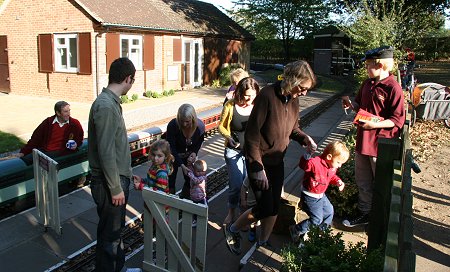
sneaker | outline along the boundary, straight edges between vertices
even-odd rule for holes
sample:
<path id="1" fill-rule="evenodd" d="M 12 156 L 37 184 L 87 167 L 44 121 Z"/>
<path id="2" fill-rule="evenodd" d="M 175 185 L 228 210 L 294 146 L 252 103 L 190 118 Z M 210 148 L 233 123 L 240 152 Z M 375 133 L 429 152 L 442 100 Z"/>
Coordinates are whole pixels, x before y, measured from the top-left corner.
<path id="1" fill-rule="evenodd" d="M 251 229 L 250 230 L 248 234 L 248 241 L 250 242 L 254 242 L 256 239 L 256 231 Z"/>
<path id="2" fill-rule="evenodd" d="M 263 242 L 257 242 L 256 245 L 257 248 L 261 247 L 270 248 L 268 249 L 272 248 L 272 245 L 267 241 Z"/>
<path id="3" fill-rule="evenodd" d="M 296 225 L 291 225 L 290 227 L 289 225 L 289 230 L 291 238 L 294 243 L 297 243 L 300 239 L 301 234 L 299 230 L 297 230 Z"/>
<path id="4" fill-rule="evenodd" d="M 230 230 L 230 228 L 231 224 L 228 224 L 224 229 L 224 233 L 228 249 L 233 253 L 237 255 L 241 254 L 241 250 L 240 241 L 241 237 L 239 232 L 235 233 Z"/>
<path id="5" fill-rule="evenodd" d="M 299 239 L 299 243 L 298 248 L 300 248 L 304 247 L 304 242 L 308 240 L 309 240 L 308 231 L 304 233 L 305 234 L 300 235 Z"/>
<path id="6" fill-rule="evenodd" d="M 353 227 L 357 226 L 366 225 L 369 223 L 369 214 L 361 214 L 356 217 L 352 219 L 345 219 L 342 223 L 344 226 L 349 227 Z"/>
<path id="7" fill-rule="evenodd" d="M 197 220 L 193 219 L 192 222 L 192 228 L 196 228 L 197 224 Z"/>

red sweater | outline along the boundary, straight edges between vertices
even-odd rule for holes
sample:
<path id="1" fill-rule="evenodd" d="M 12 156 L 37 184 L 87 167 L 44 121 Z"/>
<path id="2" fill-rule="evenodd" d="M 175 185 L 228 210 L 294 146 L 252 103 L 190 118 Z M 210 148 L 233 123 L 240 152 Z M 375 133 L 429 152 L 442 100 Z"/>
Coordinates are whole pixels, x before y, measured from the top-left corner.
<path id="1" fill-rule="evenodd" d="M 48 142 L 51 140 L 52 123 L 56 115 L 46 118 L 34 131 L 28 143 L 19 151 L 25 155 L 30 154 L 34 148 L 46 151 L 48 151 L 44 149 L 48 146 Z M 66 148 L 66 144 L 68 140 L 75 140 L 79 148 L 82 144 L 84 133 L 83 128 L 78 120 L 70 117 L 68 126 L 65 130 L 63 135 L 63 139 L 60 147 L 61 155 L 66 155 L 75 151 Z"/>
<path id="2" fill-rule="evenodd" d="M 302 156 L 299 163 L 299 167 L 305 171 L 303 182 L 303 190 L 309 192 L 316 194 L 320 194 L 325 193 L 330 183 L 339 186 L 339 180 L 342 180 L 336 175 L 337 169 L 335 168 L 330 168 L 324 159 L 320 156 L 315 157 L 308 160 Z"/>

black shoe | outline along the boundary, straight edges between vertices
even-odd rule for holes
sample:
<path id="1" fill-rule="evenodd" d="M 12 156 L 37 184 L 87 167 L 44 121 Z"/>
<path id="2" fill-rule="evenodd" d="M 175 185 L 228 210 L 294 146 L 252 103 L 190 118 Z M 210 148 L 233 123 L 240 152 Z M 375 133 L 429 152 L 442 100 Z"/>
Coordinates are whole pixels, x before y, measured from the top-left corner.
<path id="1" fill-rule="evenodd" d="M 225 226 L 224 231 L 225 238 L 228 249 L 233 253 L 237 255 L 239 255 L 241 254 L 241 250 L 240 241 L 241 237 L 239 232 L 235 233 L 230 230 L 230 228 L 232 224 L 229 224 Z"/>
<path id="2" fill-rule="evenodd" d="M 269 249 L 273 249 L 272 245 L 267 241 L 263 242 L 257 242 L 256 245 L 257 248 L 262 247 Z"/>
<path id="3" fill-rule="evenodd" d="M 354 227 L 363 225 L 367 225 L 369 222 L 369 214 L 361 214 L 356 217 L 352 219 L 347 219 L 343 220 L 342 224 L 347 227 Z"/>

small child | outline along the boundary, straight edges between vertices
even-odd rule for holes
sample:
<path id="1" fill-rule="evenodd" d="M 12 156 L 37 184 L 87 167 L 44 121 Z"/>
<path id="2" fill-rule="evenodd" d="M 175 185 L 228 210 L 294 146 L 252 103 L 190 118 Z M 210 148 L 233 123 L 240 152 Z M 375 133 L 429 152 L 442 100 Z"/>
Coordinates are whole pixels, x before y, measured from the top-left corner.
<path id="1" fill-rule="evenodd" d="M 188 165 L 188 167 L 183 169 L 183 170 L 190 180 L 190 196 L 191 200 L 195 203 L 199 203 L 207 205 L 206 192 L 206 185 L 207 177 L 206 175 L 207 165 L 206 161 L 202 160 L 196 160 L 192 165 Z M 196 217 L 195 215 L 191 226 L 196 227 Z"/>
<path id="2" fill-rule="evenodd" d="M 191 199 L 194 203 L 198 203 L 207 204 L 206 197 L 206 185 L 207 177 L 206 175 L 207 165 L 206 161 L 202 160 L 196 160 L 192 166 L 192 170 L 188 165 L 188 170 L 185 174 L 190 178 L 190 195 Z"/>
<path id="3" fill-rule="evenodd" d="M 303 180 L 301 197 L 302 209 L 308 214 L 309 218 L 295 225 L 289 227 L 292 240 L 296 242 L 307 239 L 306 235 L 311 225 L 315 225 L 324 228 L 331 226 L 334 213 L 334 209 L 331 203 L 328 199 L 325 193 L 330 183 L 339 187 L 340 192 L 344 189 L 345 184 L 336 174 L 337 170 L 349 159 L 349 150 L 342 141 L 336 141 L 328 144 L 323 151 L 322 155 L 312 158 L 310 151 L 300 158 L 299 167 L 305 171 Z"/>
<path id="4" fill-rule="evenodd" d="M 142 190 L 144 186 L 150 187 L 156 190 L 162 191 L 169 194 L 169 185 L 168 180 L 173 168 L 172 164 L 175 159 L 171 153 L 169 144 L 167 140 L 160 139 L 151 144 L 150 149 L 149 158 L 151 162 L 151 165 L 147 173 L 147 176 L 143 178 L 134 175 L 134 187 L 138 190 Z"/>
<path id="5" fill-rule="evenodd" d="M 245 211 L 246 210 L 255 206 L 256 206 L 256 199 L 253 191 L 250 185 L 249 181 L 248 176 L 244 179 L 241 189 L 241 194 L 240 198 L 241 210 Z M 259 225 L 259 221 L 258 221 L 251 224 L 250 225 L 250 230 L 248 236 L 249 243 L 250 242 L 254 242 L 256 239 L 256 226 Z"/>

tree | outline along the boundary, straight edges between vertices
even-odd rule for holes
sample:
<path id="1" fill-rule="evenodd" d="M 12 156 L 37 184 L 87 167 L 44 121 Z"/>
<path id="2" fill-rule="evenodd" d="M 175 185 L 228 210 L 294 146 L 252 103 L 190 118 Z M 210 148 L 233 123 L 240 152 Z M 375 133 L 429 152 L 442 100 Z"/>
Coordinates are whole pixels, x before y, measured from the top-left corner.
<path id="1" fill-rule="evenodd" d="M 294 40 L 302 38 L 329 23 L 329 13 L 331 10 L 330 2 L 327 1 L 315 0 L 245 0 L 243 1 L 233 1 L 237 9 L 231 12 L 233 19 L 245 27 L 255 35 L 259 39 L 270 39 L 276 37 L 282 40 L 285 60 L 291 60 L 291 50 Z"/>
<path id="2" fill-rule="evenodd" d="M 407 4 L 406 0 L 394 1 L 389 2 L 389 9 L 386 9 L 386 0 L 355 0 L 353 5 L 346 5 L 346 11 L 348 12 L 350 20 L 340 22 L 341 27 L 352 39 L 352 52 L 360 55 L 368 49 L 384 45 L 391 45 L 398 49 L 397 56 L 402 53 L 401 49 L 405 47 L 410 47 L 432 31 L 434 31 L 443 25 L 444 17 L 440 14 L 432 14 L 420 9 L 416 6 Z"/>

